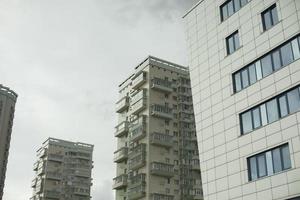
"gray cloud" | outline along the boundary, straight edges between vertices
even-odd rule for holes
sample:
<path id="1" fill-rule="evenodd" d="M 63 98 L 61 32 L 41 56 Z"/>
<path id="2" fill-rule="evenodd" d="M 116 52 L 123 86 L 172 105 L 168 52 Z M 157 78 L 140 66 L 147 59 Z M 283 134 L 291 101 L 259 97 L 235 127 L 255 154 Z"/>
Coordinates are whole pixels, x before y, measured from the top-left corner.
<path id="1" fill-rule="evenodd" d="M 136 64 L 150 54 L 182 64 L 186 63 L 185 39 L 181 16 L 184 12 L 195 3 L 195 0 L 125 0 L 63 0 L 26 0 L 1 0 L 0 8 L 0 82 L 14 89 L 19 95 L 17 105 L 10 152 L 4 200 L 20 200 L 29 199 L 32 192 L 30 183 L 33 176 L 32 165 L 35 159 L 35 152 L 44 140 L 49 136 L 95 144 L 93 176 L 94 180 L 93 191 L 93 199 L 99 199 L 112 200 L 113 194 L 110 181 L 115 174 L 115 166 L 113 162 L 113 153 L 116 149 L 116 139 L 113 138 L 114 128 L 116 124 L 115 105 L 117 98 L 117 85 L 131 73 Z"/>

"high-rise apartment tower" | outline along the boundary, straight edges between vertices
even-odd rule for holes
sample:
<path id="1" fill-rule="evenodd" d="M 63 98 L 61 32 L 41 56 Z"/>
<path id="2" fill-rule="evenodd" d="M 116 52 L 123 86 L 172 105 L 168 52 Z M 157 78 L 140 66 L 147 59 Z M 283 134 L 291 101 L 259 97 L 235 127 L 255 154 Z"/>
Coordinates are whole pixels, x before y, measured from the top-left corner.
<path id="1" fill-rule="evenodd" d="M 8 159 L 9 150 L 11 137 L 13 123 L 15 107 L 15 104 L 17 100 L 17 94 L 13 91 L 8 88 L 3 86 L 0 83 L 0 200 L 2 200 L 4 186 L 5 176 Z"/>
<path id="2" fill-rule="evenodd" d="M 189 75 L 188 68 L 157 58 L 149 56 L 135 68 L 134 74 L 127 78 L 124 82 L 119 85 L 119 99 L 116 104 L 116 111 L 118 114 L 118 124 L 116 127 L 115 137 L 117 137 L 117 150 L 114 154 L 114 160 L 117 164 L 117 174 L 115 178 L 113 187 L 116 191 L 116 200 L 135 200 L 139 199 L 144 200 L 187 200 L 202 199 L 202 193 L 197 141 L 195 130 L 194 118 Z"/>
<path id="3" fill-rule="evenodd" d="M 190 71 L 198 138 L 200 162 L 204 196 L 204 200 L 275 200 L 300 199 L 300 59 L 300 0 L 200 0 L 184 17 L 186 23 Z"/>
<path id="4" fill-rule="evenodd" d="M 92 182 L 91 172 L 93 167 L 92 155 L 93 151 L 93 145 L 76 142 L 76 143 L 59 139 L 49 138 L 44 142 L 42 146 L 37 152 L 37 160 L 34 164 L 35 177 L 32 181 L 33 193 L 31 200 L 89 200 L 91 199 L 90 191 Z"/>

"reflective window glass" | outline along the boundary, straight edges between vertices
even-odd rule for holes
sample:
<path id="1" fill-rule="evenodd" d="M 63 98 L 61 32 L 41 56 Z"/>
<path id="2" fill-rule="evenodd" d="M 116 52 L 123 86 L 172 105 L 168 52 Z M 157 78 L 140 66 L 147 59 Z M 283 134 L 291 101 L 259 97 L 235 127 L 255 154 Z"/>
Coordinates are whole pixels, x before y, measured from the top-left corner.
<path id="1" fill-rule="evenodd" d="M 272 175 L 273 173 L 273 168 L 272 155 L 271 151 L 267 151 L 269 152 L 266 152 L 266 159 L 267 169 L 267 173 L 268 175 Z"/>
<path id="2" fill-rule="evenodd" d="M 253 123 L 254 129 L 260 127 L 261 125 L 261 121 L 260 108 L 258 108 L 260 107 L 256 108 L 252 111 L 253 119 Z"/>
<path id="3" fill-rule="evenodd" d="M 234 12 L 233 1 L 231 1 L 227 4 L 228 10 L 228 16 L 232 16 L 230 15 L 234 14 Z"/>
<path id="4" fill-rule="evenodd" d="M 235 12 L 236 12 L 240 9 L 241 5 L 240 4 L 240 0 L 234 0 L 234 4 Z"/>
<path id="5" fill-rule="evenodd" d="M 257 80 L 257 78 L 255 66 L 253 63 L 249 68 L 249 72 L 250 84 L 254 84 Z"/>
<path id="6" fill-rule="evenodd" d="M 257 174 L 257 168 L 256 157 L 251 157 L 249 160 L 250 170 L 251 180 L 255 180 L 259 177 L 257 177 L 258 172 Z"/>
<path id="7" fill-rule="evenodd" d="M 248 0 L 241 0 L 241 5 L 242 7 L 248 3 Z"/>
<path id="8" fill-rule="evenodd" d="M 298 111 L 300 107 L 300 99 L 299 92 L 298 88 L 295 89 L 287 93 L 288 102 L 289 108 L 290 113 Z"/>
<path id="9" fill-rule="evenodd" d="M 242 89 L 241 78 L 241 74 L 240 73 L 236 73 L 235 76 L 235 88 L 236 92 L 241 90 Z"/>
<path id="10" fill-rule="evenodd" d="M 272 24 L 273 26 L 278 23 L 279 19 L 278 21 L 278 15 L 276 6 L 274 7 L 273 7 L 271 11 L 272 19 Z"/>
<path id="11" fill-rule="evenodd" d="M 264 77 L 272 73 L 273 72 L 272 63 L 271 57 L 272 56 L 269 55 L 265 56 L 265 57 L 261 59 L 261 63 L 263 76 Z"/>
<path id="12" fill-rule="evenodd" d="M 235 50 L 239 48 L 240 46 L 238 33 L 235 33 L 234 36 L 234 38 Z"/>
<path id="13" fill-rule="evenodd" d="M 260 60 L 255 63 L 255 64 L 257 76 L 257 80 L 263 79 L 262 78 L 262 72 L 261 65 L 261 61 Z"/>
<path id="14" fill-rule="evenodd" d="M 234 52 L 234 48 L 233 37 L 229 37 L 231 38 L 228 38 L 227 43 L 228 50 L 228 54 L 230 54 Z"/>
<path id="15" fill-rule="evenodd" d="M 295 38 L 292 42 L 292 46 L 294 58 L 295 60 L 300 58 L 300 54 L 298 40 L 296 39 Z"/>
<path id="16" fill-rule="evenodd" d="M 225 5 L 221 8 L 222 12 L 221 10 L 222 14 L 222 20 L 223 20 L 227 19 L 228 15 L 227 5 Z"/>
<path id="17" fill-rule="evenodd" d="M 288 145 L 286 145 L 281 148 L 282 154 L 283 168 L 286 169 L 292 168 L 291 167 L 291 163 L 289 149 Z"/>
<path id="18" fill-rule="evenodd" d="M 243 133 L 247 133 L 251 131 L 252 129 L 252 122 L 251 111 L 249 111 L 241 115 L 242 121 Z"/>
<path id="19" fill-rule="evenodd" d="M 281 62 L 280 52 L 278 49 L 276 52 L 275 50 L 272 54 L 272 55 L 274 70 L 276 70 L 280 69 L 282 65 Z"/>
<path id="20" fill-rule="evenodd" d="M 280 116 L 283 117 L 285 116 L 288 115 L 289 112 L 288 111 L 287 102 L 286 95 L 284 95 L 279 98 Z"/>
<path id="21" fill-rule="evenodd" d="M 261 118 L 262 125 L 266 125 L 268 123 L 267 119 L 267 115 L 266 108 L 265 104 L 263 104 L 260 106 Z"/>
<path id="22" fill-rule="evenodd" d="M 258 170 L 259 174 L 258 172 L 259 177 L 262 177 L 267 175 L 267 171 L 266 164 L 265 156 L 266 155 L 262 154 L 258 156 L 257 157 Z"/>
<path id="23" fill-rule="evenodd" d="M 248 70 L 246 69 L 242 71 L 242 85 L 244 89 L 246 87 L 249 86 L 249 81 Z"/>
<path id="24" fill-rule="evenodd" d="M 273 164 L 274 172 L 276 173 L 282 171 L 281 157 L 280 150 L 281 149 L 277 148 L 273 150 L 272 151 Z"/>
<path id="25" fill-rule="evenodd" d="M 293 55 L 292 50 L 291 43 L 287 43 L 286 45 L 282 46 L 280 50 L 281 52 L 282 59 L 282 63 L 284 66 L 290 64 L 292 61 L 293 63 Z"/>
<path id="26" fill-rule="evenodd" d="M 269 29 L 272 25 L 271 17 L 271 13 L 269 12 L 267 12 L 263 14 L 263 20 L 264 30 L 265 30 Z"/>
<path id="27" fill-rule="evenodd" d="M 278 110 L 277 100 L 275 99 L 272 100 L 266 103 L 267 110 L 268 122 L 270 123 L 275 121 L 279 119 Z"/>

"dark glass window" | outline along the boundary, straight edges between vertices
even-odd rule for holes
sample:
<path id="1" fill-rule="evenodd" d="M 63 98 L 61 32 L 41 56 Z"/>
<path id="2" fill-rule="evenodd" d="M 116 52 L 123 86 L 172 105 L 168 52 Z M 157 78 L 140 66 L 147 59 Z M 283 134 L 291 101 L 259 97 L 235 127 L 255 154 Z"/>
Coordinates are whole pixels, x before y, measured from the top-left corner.
<path id="1" fill-rule="evenodd" d="M 274 70 L 276 70 L 280 69 L 282 65 L 281 60 L 280 51 L 278 50 L 274 51 L 272 54 L 272 58 L 273 62 Z"/>
<path id="2" fill-rule="evenodd" d="M 276 6 L 276 4 L 273 5 L 266 10 L 260 15 L 262 15 L 263 29 L 266 30 L 267 30 L 273 26 L 278 23 L 278 16 Z"/>
<path id="3" fill-rule="evenodd" d="M 279 95 L 271 99 L 242 113 L 240 115 L 241 130 L 241 134 L 245 134 L 266 124 L 274 122 L 287 115 L 299 111 L 300 109 L 300 87 L 298 86 Z"/>
<path id="4" fill-rule="evenodd" d="M 238 85 L 237 83 L 236 86 L 242 86 L 239 89 L 235 88 L 234 89 L 235 92 L 239 91 L 253 84 L 259 80 L 271 74 L 294 61 L 300 58 L 300 44 L 299 46 L 300 36 L 294 38 L 271 51 L 257 60 L 246 66 L 241 69 L 233 74 L 234 77 L 236 74 L 241 73 L 247 69 L 249 74 L 248 80 L 243 80 L 243 77 L 241 77 L 241 82 L 246 84 Z M 232 38 L 228 44 L 228 51 L 229 53 L 234 51 L 236 47 L 234 41 L 239 39 L 236 37 L 237 39 Z M 239 46 L 239 43 L 236 44 Z"/>
<path id="5" fill-rule="evenodd" d="M 300 99 L 299 92 L 298 88 L 297 88 L 293 90 L 287 93 L 287 94 L 289 109 L 290 112 L 295 112 L 299 110 L 300 106 Z"/>
<path id="6" fill-rule="evenodd" d="M 251 113 L 250 111 L 245 113 L 243 113 L 241 118 L 242 118 L 243 129 L 243 133 L 245 133 L 249 132 L 253 129 L 252 126 L 252 120 Z"/>
<path id="7" fill-rule="evenodd" d="M 244 89 L 246 87 L 249 86 L 249 81 L 248 70 L 246 69 L 247 70 L 243 70 L 242 73 L 242 83 Z"/>
<path id="8" fill-rule="evenodd" d="M 264 57 L 264 59 L 263 57 L 261 61 L 262 69 L 263 77 L 264 77 L 272 73 L 273 72 L 272 63 L 271 57 L 272 56 L 268 55 Z"/>
<path id="9" fill-rule="evenodd" d="M 283 96 L 279 98 L 280 115 L 282 117 L 283 117 L 289 114 L 287 100 L 286 95 L 283 95 Z"/>
<path id="10" fill-rule="evenodd" d="M 249 72 L 250 84 L 252 84 L 256 82 L 257 81 L 256 68 L 254 64 L 249 67 Z"/>
<path id="11" fill-rule="evenodd" d="M 221 21 L 223 21 L 232 15 L 236 12 L 238 11 L 244 6 L 248 3 L 248 0 L 229 0 L 220 6 L 221 14 Z"/>
<path id="12" fill-rule="evenodd" d="M 238 31 L 235 32 L 226 38 L 227 53 L 228 55 L 231 54 L 239 48 L 240 46 L 238 35 Z"/>
<path id="13" fill-rule="evenodd" d="M 249 180 L 255 180 L 262 177 L 267 176 L 269 176 L 287 169 L 290 169 L 291 167 L 290 155 L 289 150 L 288 144 L 285 144 L 275 148 L 253 156 L 247 159 L 248 160 L 248 164 Z"/>
<path id="14" fill-rule="evenodd" d="M 253 118 L 253 125 L 254 129 L 260 127 L 261 125 L 261 118 L 260 109 L 259 107 L 255 109 L 254 108 L 252 112 Z"/>
<path id="15" fill-rule="evenodd" d="M 293 63 L 294 58 L 293 60 L 293 54 L 292 50 L 291 43 L 287 43 L 287 44 L 282 47 L 281 47 L 280 51 L 281 51 L 282 58 L 282 62 L 284 66 L 290 64 L 292 61 Z"/>
<path id="16" fill-rule="evenodd" d="M 273 122 L 279 119 L 278 110 L 277 99 L 274 99 L 266 103 L 267 110 L 268 122 L 269 123 Z"/>

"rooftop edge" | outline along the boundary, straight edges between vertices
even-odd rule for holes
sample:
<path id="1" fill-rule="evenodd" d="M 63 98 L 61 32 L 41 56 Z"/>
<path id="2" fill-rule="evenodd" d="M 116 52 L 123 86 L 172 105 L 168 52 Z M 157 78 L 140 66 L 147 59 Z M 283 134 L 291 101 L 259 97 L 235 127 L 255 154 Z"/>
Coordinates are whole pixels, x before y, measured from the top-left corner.
<path id="1" fill-rule="evenodd" d="M 192 7 L 192 8 L 188 10 L 186 14 L 184 14 L 182 18 L 184 18 L 191 12 L 201 3 L 205 0 L 199 0 L 199 2 L 198 2 L 193 6 Z"/>

